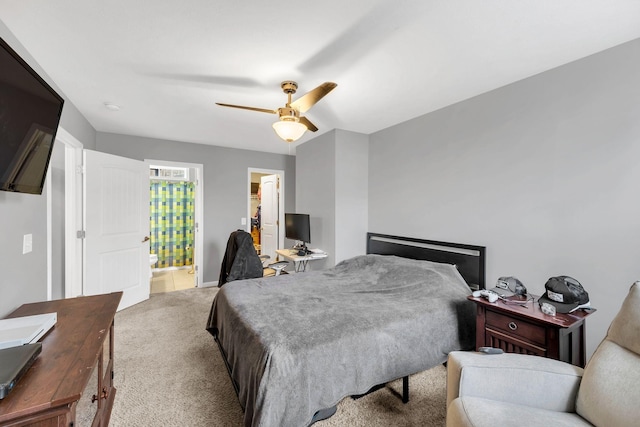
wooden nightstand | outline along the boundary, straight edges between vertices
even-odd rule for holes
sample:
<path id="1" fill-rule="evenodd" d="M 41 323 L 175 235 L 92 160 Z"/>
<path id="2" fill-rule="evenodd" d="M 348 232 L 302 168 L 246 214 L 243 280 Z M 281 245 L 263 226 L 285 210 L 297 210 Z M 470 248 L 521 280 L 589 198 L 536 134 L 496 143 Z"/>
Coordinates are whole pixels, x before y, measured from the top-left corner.
<path id="1" fill-rule="evenodd" d="M 477 304 L 476 336 L 476 349 L 483 346 L 499 348 L 506 352 L 537 355 L 567 362 L 582 367 L 586 364 L 585 338 L 585 318 L 594 311 L 588 312 L 580 310 L 570 314 L 558 314 L 551 316 L 542 312 L 537 301 L 537 296 L 526 304 L 526 308 L 516 304 L 507 304 L 500 300 L 491 304 L 486 298 L 469 296 L 468 299 Z"/>

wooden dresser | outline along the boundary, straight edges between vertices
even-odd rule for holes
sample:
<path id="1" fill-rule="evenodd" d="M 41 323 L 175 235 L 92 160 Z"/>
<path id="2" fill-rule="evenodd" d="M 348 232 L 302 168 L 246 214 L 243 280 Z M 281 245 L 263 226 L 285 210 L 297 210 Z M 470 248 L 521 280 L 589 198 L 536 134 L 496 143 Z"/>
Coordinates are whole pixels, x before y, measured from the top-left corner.
<path id="1" fill-rule="evenodd" d="M 10 314 L 8 318 L 52 312 L 57 312 L 57 323 L 42 339 L 42 351 L 32 366 L 15 387 L 0 403 L 0 426 L 76 427 L 108 425 L 116 391 L 113 385 L 114 327 L 114 317 L 123 292 L 28 304 L 22 306 Z"/>
<path id="2" fill-rule="evenodd" d="M 585 343 L 586 336 L 585 329 L 585 319 L 590 313 L 580 310 L 570 314 L 547 315 L 542 312 L 537 301 L 537 297 L 522 306 L 517 304 L 507 304 L 501 300 L 491 303 L 486 298 L 469 296 L 468 299 L 476 303 L 477 307 L 476 330 L 476 349 L 483 346 L 499 348 L 506 352 L 537 355 L 567 362 L 584 368 L 586 362 Z"/>

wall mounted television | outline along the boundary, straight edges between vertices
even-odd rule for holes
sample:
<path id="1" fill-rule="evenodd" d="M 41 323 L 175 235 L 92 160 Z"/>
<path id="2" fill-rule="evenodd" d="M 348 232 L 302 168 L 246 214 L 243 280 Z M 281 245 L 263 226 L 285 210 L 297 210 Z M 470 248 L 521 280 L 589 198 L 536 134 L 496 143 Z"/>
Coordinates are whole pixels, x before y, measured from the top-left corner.
<path id="1" fill-rule="evenodd" d="M 61 116 L 64 100 L 0 37 L 0 190 L 34 194 L 41 194 L 42 192 L 57 130 Z"/>

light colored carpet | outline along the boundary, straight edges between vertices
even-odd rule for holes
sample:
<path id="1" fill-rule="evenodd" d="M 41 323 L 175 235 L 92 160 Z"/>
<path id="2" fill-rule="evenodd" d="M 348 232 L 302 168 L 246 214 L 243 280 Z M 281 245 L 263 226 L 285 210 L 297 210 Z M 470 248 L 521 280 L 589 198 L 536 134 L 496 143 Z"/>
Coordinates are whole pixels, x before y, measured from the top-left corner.
<path id="1" fill-rule="evenodd" d="M 147 301 L 119 312 L 115 319 L 115 384 L 117 392 L 110 425 L 115 427 L 150 426 L 242 426 L 242 411 L 216 344 L 210 334 L 204 329 L 214 295 L 218 288 L 195 288 L 162 294 L 155 294 Z M 446 371 L 443 366 L 410 377 L 410 402 L 404 405 L 398 396 L 401 392 L 401 381 L 397 381 L 384 388 L 357 400 L 346 398 L 339 404 L 337 413 L 329 419 L 316 423 L 313 427 L 354 426 L 445 426 Z"/>

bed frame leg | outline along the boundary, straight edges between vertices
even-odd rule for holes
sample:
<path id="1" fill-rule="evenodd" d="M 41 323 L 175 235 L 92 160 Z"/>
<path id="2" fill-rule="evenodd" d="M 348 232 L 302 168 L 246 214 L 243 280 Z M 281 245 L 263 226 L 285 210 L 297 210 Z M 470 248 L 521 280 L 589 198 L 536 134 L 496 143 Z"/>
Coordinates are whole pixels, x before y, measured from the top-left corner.
<path id="1" fill-rule="evenodd" d="M 409 399 L 409 378 L 410 377 L 406 376 L 402 378 L 403 382 L 403 390 L 402 401 L 404 404 L 408 403 Z"/>
<path id="2" fill-rule="evenodd" d="M 409 403 L 409 376 L 402 377 L 402 394 L 401 399 L 404 404 Z M 373 392 L 385 387 L 387 383 L 383 383 L 373 387 L 365 393 L 358 395 L 353 395 L 350 397 L 354 400 L 359 399 Z M 397 396 L 400 397 L 396 391 L 392 389 L 391 392 Z"/>
<path id="3" fill-rule="evenodd" d="M 232 374 L 232 370 L 230 365 L 227 359 L 226 353 L 225 353 L 221 343 L 218 338 L 217 335 L 214 335 L 214 339 L 216 343 L 217 344 L 229 376 L 229 378 L 236 394 L 239 398 L 239 388 L 235 381 L 234 380 Z"/>

